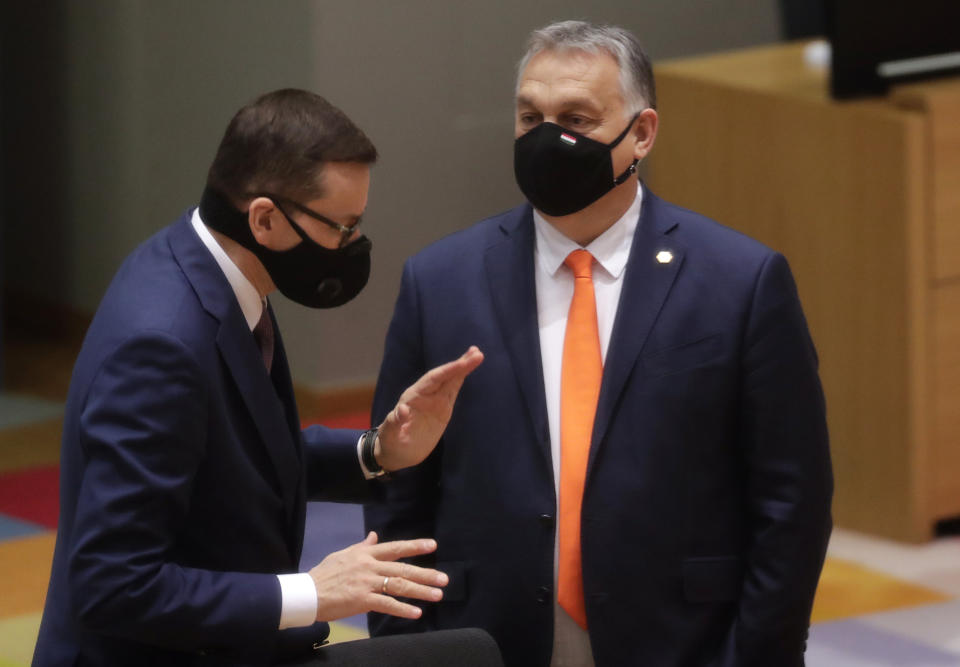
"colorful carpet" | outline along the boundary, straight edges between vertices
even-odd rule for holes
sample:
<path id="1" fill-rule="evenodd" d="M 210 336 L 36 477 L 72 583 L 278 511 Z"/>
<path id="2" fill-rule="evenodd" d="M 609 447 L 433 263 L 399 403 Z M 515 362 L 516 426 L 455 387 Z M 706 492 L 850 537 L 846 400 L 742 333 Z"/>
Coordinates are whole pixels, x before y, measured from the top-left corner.
<path id="1" fill-rule="evenodd" d="M 808 667 L 960 667 L 960 538 L 945 538 L 922 546 L 902 545 L 837 529 L 831 541 L 829 556 L 818 590 L 807 654 Z M 44 600 L 55 538 L 60 422 L 46 401 L 31 406 L 29 398 L 6 402 L 18 413 L 0 417 L 0 667 L 24 667 L 30 663 Z M 330 553 L 363 539 L 361 507 L 355 505 L 311 503 L 308 509 L 307 529 L 301 568 L 306 571 Z M 365 618 L 358 616 L 332 624 L 332 641 L 344 641 L 366 636 Z M 367 428 L 366 415 L 354 415 L 324 421 L 334 427 Z M 33 420 L 22 417 L 33 413 Z"/>

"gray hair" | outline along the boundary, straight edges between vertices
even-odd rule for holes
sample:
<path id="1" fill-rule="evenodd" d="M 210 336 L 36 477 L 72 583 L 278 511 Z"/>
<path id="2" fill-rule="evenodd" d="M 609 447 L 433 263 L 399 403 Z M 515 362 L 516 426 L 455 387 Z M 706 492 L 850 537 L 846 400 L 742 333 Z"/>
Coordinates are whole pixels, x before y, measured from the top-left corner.
<path id="1" fill-rule="evenodd" d="M 551 24 L 536 30 L 528 38 L 526 52 L 519 62 L 517 69 L 517 89 L 524 70 L 532 58 L 543 51 L 580 51 L 590 53 L 608 52 L 616 61 L 619 68 L 621 90 L 628 116 L 634 116 L 646 108 L 656 108 L 655 84 L 650 60 L 636 37 L 624 28 L 607 25 L 596 25 L 583 21 L 569 20 Z"/>

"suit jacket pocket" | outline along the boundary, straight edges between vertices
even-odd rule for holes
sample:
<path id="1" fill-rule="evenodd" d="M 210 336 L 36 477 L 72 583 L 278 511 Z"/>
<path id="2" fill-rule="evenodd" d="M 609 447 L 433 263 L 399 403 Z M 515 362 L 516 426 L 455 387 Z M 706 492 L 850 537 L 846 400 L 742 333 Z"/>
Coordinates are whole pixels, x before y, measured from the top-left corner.
<path id="1" fill-rule="evenodd" d="M 717 557 L 702 557 L 685 559 L 682 564 L 682 575 L 684 595 L 688 601 L 697 603 L 731 601 L 739 599 L 741 594 L 743 575 L 743 564 L 741 558 L 734 556 L 719 556 Z"/>
<path id="2" fill-rule="evenodd" d="M 705 365 L 719 356 L 720 352 L 720 334 L 713 334 L 696 338 L 695 340 L 643 355 L 642 364 L 648 376 L 657 377 L 681 372 Z"/>
<path id="3" fill-rule="evenodd" d="M 438 562 L 434 568 L 447 574 L 449 578 L 449 583 L 443 590 L 443 597 L 441 602 L 461 602 L 466 599 L 468 588 L 468 576 L 469 564 L 465 561 L 448 561 L 446 562 Z"/>

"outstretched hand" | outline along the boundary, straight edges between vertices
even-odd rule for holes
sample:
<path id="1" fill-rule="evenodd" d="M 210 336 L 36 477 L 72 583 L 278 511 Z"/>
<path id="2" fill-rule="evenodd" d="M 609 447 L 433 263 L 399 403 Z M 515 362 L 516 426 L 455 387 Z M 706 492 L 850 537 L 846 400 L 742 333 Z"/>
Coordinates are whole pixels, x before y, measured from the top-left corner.
<path id="1" fill-rule="evenodd" d="M 399 559 L 431 553 L 437 548 L 433 539 L 424 539 L 388 542 L 379 544 L 376 532 L 370 532 L 363 541 L 329 555 L 309 572 L 317 589 L 317 621 L 331 621 L 370 611 L 411 619 L 420 618 L 422 610 L 413 605 L 397 600 L 395 596 L 435 602 L 442 598 L 441 587 L 448 583 L 447 575 L 439 571 L 394 561 Z"/>
<path id="2" fill-rule="evenodd" d="M 471 346 L 459 359 L 437 367 L 423 375 L 418 381 L 403 392 L 397 404 L 380 426 L 375 451 L 376 460 L 385 470 L 392 471 L 416 465 L 423 461 L 436 446 L 448 423 L 459 391 L 467 375 L 479 366 L 483 359 L 483 354 L 477 347 Z"/>

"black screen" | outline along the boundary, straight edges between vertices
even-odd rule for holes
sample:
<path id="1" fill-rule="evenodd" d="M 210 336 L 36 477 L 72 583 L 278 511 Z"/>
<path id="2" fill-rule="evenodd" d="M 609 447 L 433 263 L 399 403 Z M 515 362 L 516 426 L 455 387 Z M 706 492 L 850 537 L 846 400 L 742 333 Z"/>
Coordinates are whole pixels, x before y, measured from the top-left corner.
<path id="1" fill-rule="evenodd" d="M 835 97 L 842 98 L 883 93 L 892 82 L 960 72 L 960 0 L 827 0 L 827 30 L 832 46 L 831 92 Z M 916 59 L 938 56 L 928 62 Z"/>

